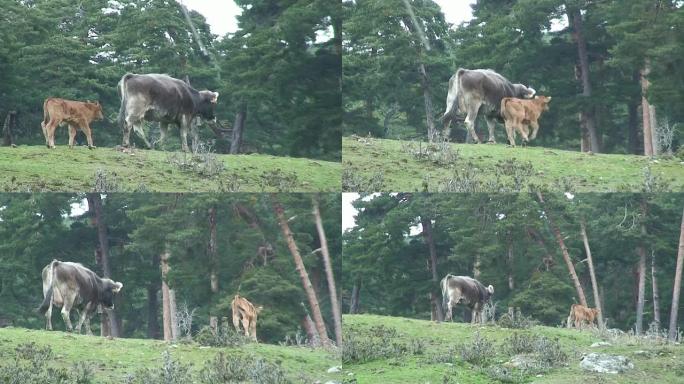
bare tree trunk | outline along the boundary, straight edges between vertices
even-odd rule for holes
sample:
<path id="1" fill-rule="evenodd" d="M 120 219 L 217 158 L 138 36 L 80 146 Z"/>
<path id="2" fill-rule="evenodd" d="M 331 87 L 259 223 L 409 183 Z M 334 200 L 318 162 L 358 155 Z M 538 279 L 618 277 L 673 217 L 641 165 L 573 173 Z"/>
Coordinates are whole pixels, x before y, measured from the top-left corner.
<path id="1" fill-rule="evenodd" d="M 586 224 L 583 218 L 580 222 L 581 236 L 583 241 L 588 262 L 593 294 L 594 298 L 594 303 L 595 307 L 599 310 L 598 317 L 599 327 L 603 328 L 604 325 L 603 316 L 598 284 L 596 278 L 593 260 L 590 248 L 586 231 Z"/>
<path id="2" fill-rule="evenodd" d="M 17 112 L 13 110 L 8 112 L 5 120 L 3 126 L 3 146 L 15 146 L 13 133 L 16 127 L 16 118 Z"/>
<path id="3" fill-rule="evenodd" d="M 302 327 L 307 335 L 309 343 L 313 346 L 320 346 L 320 337 L 316 331 L 316 327 L 313 321 L 308 313 L 302 318 L 301 323 Z M 305 305 L 302 303 L 303 307 Z"/>
<path id="4" fill-rule="evenodd" d="M 433 235 L 431 218 L 421 215 L 421 222 L 423 230 L 422 234 L 428 246 L 429 254 L 430 258 L 429 261 L 433 284 L 430 292 L 431 304 L 437 317 L 433 320 L 440 322 L 444 321 L 444 313 L 439 295 L 436 289 L 439 283 L 439 277 L 437 267 L 437 254 Z"/>
<path id="5" fill-rule="evenodd" d="M 350 308 L 349 313 L 352 314 L 358 314 L 360 309 L 360 294 L 361 286 L 362 284 L 360 280 L 356 281 L 355 280 L 354 286 L 353 284 L 350 302 Z"/>
<path id="6" fill-rule="evenodd" d="M 323 258 L 330 297 L 333 317 L 335 325 L 335 330 L 336 342 L 338 346 L 342 346 L 342 330 L 341 317 L 333 270 L 331 262 L 325 233 L 321 217 L 319 205 L 318 196 L 312 196 L 313 212 L 320 241 L 321 247 L 321 251 Z"/>
<path id="7" fill-rule="evenodd" d="M 102 269 L 103 277 L 111 278 L 111 269 L 109 261 L 109 246 L 108 231 L 103 212 L 102 201 L 101 197 L 99 193 L 88 193 L 87 200 L 91 217 L 91 224 L 96 228 L 98 239 L 98 248 L 96 253 L 99 257 L 97 261 Z M 109 330 L 110 333 L 104 334 L 104 336 L 120 337 L 120 331 L 119 324 L 115 310 L 104 309 L 103 315 L 105 311 L 107 316 L 102 316 L 102 320 L 110 322 L 108 326 L 103 327 L 104 330 Z"/>
<path id="8" fill-rule="evenodd" d="M 645 241 L 642 237 L 642 244 L 636 249 L 639 256 L 638 271 L 638 288 L 637 297 L 636 320 L 636 334 L 639 335 L 643 333 L 643 316 L 645 301 L 645 288 L 646 266 L 646 251 L 643 242 Z M 642 200 L 641 205 L 641 212 L 644 218 L 646 217 L 647 213 L 646 201 Z M 643 237 L 647 234 L 645 224 L 641 223 L 641 233 Z"/>
<path id="9" fill-rule="evenodd" d="M 302 284 L 307 296 L 317 331 L 321 338 L 321 341 L 324 346 L 329 346 L 330 343 L 323 318 L 321 313 L 319 303 L 300 254 L 291 231 L 284 215 L 284 208 L 277 200 L 274 194 L 272 197 L 273 207 L 283 234 L 285 238 L 295 263 L 297 272 L 299 273 Z"/>
<path id="10" fill-rule="evenodd" d="M 179 330 L 178 324 L 179 326 L 177 315 L 177 304 L 176 297 L 174 289 L 169 289 L 169 297 L 170 317 L 171 323 L 172 337 L 174 341 L 178 340 L 180 335 Z"/>
<path id="11" fill-rule="evenodd" d="M 479 280 L 481 273 L 481 268 L 480 270 L 481 264 L 481 258 L 479 252 L 476 252 L 475 257 L 475 259 L 473 265 L 473 278 L 477 280 Z"/>
<path id="12" fill-rule="evenodd" d="M 659 296 L 659 294 L 657 279 L 656 256 L 654 251 L 652 248 L 651 253 L 651 275 L 652 285 L 653 305 L 653 309 L 654 323 L 656 328 L 659 332 L 661 325 Z"/>
<path id="13" fill-rule="evenodd" d="M 639 103 L 638 102 L 629 102 L 627 106 L 628 114 L 628 153 L 635 154 L 640 154 L 639 136 L 638 107 Z"/>
<path id="14" fill-rule="evenodd" d="M 677 325 L 682 276 L 682 270 L 684 262 L 684 212 L 683 210 L 682 220 L 680 227 L 680 234 L 674 282 L 671 307 L 668 334 L 668 339 L 672 342 L 676 341 L 678 332 Z"/>
<path id="15" fill-rule="evenodd" d="M 573 30 L 572 36 L 577 46 L 579 63 L 579 76 L 581 81 L 583 90 L 582 95 L 585 100 L 592 96 L 592 89 L 589 76 L 589 62 L 585 38 L 583 32 L 583 23 L 580 9 L 569 7 L 567 3 L 566 6 L 568 19 Z M 582 126 L 588 135 L 590 148 L 583 148 L 583 151 L 590 150 L 595 153 L 600 152 L 600 148 L 595 119 L 595 109 L 590 107 L 586 101 L 580 113 L 580 121 Z"/>
<path id="16" fill-rule="evenodd" d="M 216 300 L 219 290 L 218 267 L 217 244 L 216 213 L 216 207 L 213 206 L 208 209 L 209 233 L 208 251 L 210 262 L 210 287 L 212 295 L 212 303 Z M 217 328 L 218 322 L 218 317 L 210 312 L 209 319 L 210 326 L 214 326 L 213 330 Z"/>
<path id="17" fill-rule="evenodd" d="M 174 341 L 173 334 L 171 295 L 167 281 L 167 277 L 169 270 L 169 263 L 168 265 L 170 254 L 167 244 L 160 258 L 160 262 L 162 286 L 162 295 L 163 317 L 163 335 L 165 341 Z"/>
<path id="18" fill-rule="evenodd" d="M 232 133 L 232 136 L 230 150 L 230 154 L 236 154 L 240 153 L 240 149 L 242 145 L 243 139 L 243 134 L 247 113 L 245 105 L 241 105 L 239 110 L 235 117 Z"/>
<path id="19" fill-rule="evenodd" d="M 507 248 L 508 260 L 508 286 L 510 291 L 513 291 L 515 286 L 514 281 L 513 268 L 514 264 L 513 245 L 512 239 L 509 236 Z"/>
<path id="20" fill-rule="evenodd" d="M 429 85 L 429 80 L 424 63 L 419 63 L 419 70 L 421 81 L 421 88 L 422 86 L 424 100 L 426 117 L 426 122 L 428 133 L 428 139 L 431 143 L 435 141 L 437 132 L 435 128 L 434 119 L 434 115 L 432 101 L 432 96 L 431 91 Z"/>
<path id="21" fill-rule="evenodd" d="M 565 262 L 572 280 L 576 289 L 581 306 L 588 306 L 585 295 L 577 275 L 573 264 L 559 228 L 553 220 L 550 212 L 546 207 L 541 192 L 537 191 L 537 196 L 541 206 L 546 216 L 548 222 L 561 250 Z"/>
<path id="22" fill-rule="evenodd" d="M 653 140 L 655 127 L 651 125 L 652 121 L 651 114 L 651 107 L 646 97 L 650 84 L 647 78 L 650 72 L 650 66 L 647 60 L 640 74 L 640 82 L 642 94 L 641 101 L 642 108 L 643 128 L 644 154 L 646 156 L 654 156 L 657 154 L 655 148 L 655 143 Z"/>

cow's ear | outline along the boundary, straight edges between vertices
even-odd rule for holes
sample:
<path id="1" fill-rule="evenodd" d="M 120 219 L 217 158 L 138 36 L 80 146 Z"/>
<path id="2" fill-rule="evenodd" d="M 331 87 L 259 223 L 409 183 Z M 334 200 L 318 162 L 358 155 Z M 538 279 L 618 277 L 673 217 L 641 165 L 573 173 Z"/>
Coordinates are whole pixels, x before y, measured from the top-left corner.
<path id="1" fill-rule="evenodd" d="M 263 310 L 263 306 L 259 306 L 256 308 L 256 312 L 258 313 L 262 311 Z"/>
<path id="2" fill-rule="evenodd" d="M 212 92 L 211 94 L 210 101 L 211 103 L 216 104 L 217 102 L 218 96 L 219 98 L 219 93 L 217 92 Z"/>
<path id="3" fill-rule="evenodd" d="M 487 288 L 487 291 L 491 294 L 495 293 L 494 292 L 494 287 L 491 285 L 490 284 Z"/>
<path id="4" fill-rule="evenodd" d="M 118 293 L 123 287 L 123 284 L 119 282 L 115 282 L 112 290 L 114 293 Z"/>

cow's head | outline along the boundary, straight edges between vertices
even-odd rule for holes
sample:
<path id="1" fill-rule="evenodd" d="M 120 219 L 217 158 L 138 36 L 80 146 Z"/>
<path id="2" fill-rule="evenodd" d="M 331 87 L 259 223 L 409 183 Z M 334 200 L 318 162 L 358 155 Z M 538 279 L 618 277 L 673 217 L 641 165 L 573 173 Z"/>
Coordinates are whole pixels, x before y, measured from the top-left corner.
<path id="1" fill-rule="evenodd" d="M 209 120 L 215 120 L 215 108 L 219 94 L 218 92 L 214 92 L 206 90 L 199 92 L 200 97 L 200 101 L 199 105 L 198 110 L 199 115 L 204 119 Z"/>
<path id="2" fill-rule="evenodd" d="M 494 287 L 491 285 L 489 285 L 485 290 L 485 296 L 483 301 L 485 302 L 489 302 L 494 292 Z"/>
<path id="3" fill-rule="evenodd" d="M 110 279 L 103 279 L 102 284 L 102 291 L 100 294 L 100 302 L 105 308 L 110 309 L 114 309 L 114 299 L 115 295 L 123 288 L 123 284 L 119 282 L 115 282 Z"/>
<path id="4" fill-rule="evenodd" d="M 104 119 L 103 112 L 101 104 L 97 101 L 91 102 L 89 99 L 86 103 L 87 108 L 91 110 L 93 117 L 93 119 L 97 120 L 101 120 Z"/>
<path id="5" fill-rule="evenodd" d="M 535 96 L 534 99 L 538 101 L 541 106 L 542 106 L 544 111 L 550 110 L 549 109 L 549 105 L 548 105 L 551 100 L 551 97 L 549 96 Z"/>
<path id="6" fill-rule="evenodd" d="M 536 92 L 533 88 L 525 86 L 526 85 L 520 84 L 513 84 L 513 85 L 515 92 L 515 96 L 513 97 L 519 98 L 530 99 L 534 97 L 536 93 Z"/>

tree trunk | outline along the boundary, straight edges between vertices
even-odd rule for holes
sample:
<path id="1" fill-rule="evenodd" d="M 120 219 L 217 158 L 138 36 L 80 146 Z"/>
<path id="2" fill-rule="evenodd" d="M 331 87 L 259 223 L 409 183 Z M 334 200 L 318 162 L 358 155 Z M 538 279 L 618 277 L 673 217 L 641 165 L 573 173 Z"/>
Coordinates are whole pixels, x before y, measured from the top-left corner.
<path id="1" fill-rule="evenodd" d="M 167 281 L 167 277 L 169 270 L 169 261 L 170 253 L 168 249 L 168 244 L 167 244 L 164 251 L 160 257 L 161 278 L 162 284 L 162 295 L 163 317 L 163 335 L 165 341 L 174 341 L 173 334 L 172 313 L 171 296 L 169 287 Z"/>
<path id="2" fill-rule="evenodd" d="M 444 321 L 444 313 L 439 295 L 436 289 L 439 283 L 439 277 L 437 267 L 437 254 L 433 235 L 431 218 L 421 215 L 421 222 L 423 230 L 422 234 L 428 246 L 429 254 L 430 258 L 429 261 L 433 284 L 430 291 L 431 305 L 437 317 L 433 320 L 440 322 Z"/>
<path id="3" fill-rule="evenodd" d="M 511 238 L 509 238 L 508 241 L 507 250 L 508 260 L 508 286 L 510 291 L 513 291 L 515 286 L 514 281 L 513 269 L 514 263 L 513 247 L 513 243 Z"/>
<path id="4" fill-rule="evenodd" d="M 585 295 L 577 275 L 573 264 L 559 228 L 553 220 L 551 213 L 546 207 L 541 192 L 537 191 L 537 195 L 540 204 L 545 214 L 550 227 L 557 241 L 572 280 L 576 289 L 581 306 L 587 306 L 587 303 Z"/>
<path id="5" fill-rule="evenodd" d="M 179 326 L 177 315 L 177 304 L 176 297 L 174 289 L 169 289 L 169 302 L 172 339 L 175 341 L 179 338 L 180 334 L 178 324 Z"/>
<path id="6" fill-rule="evenodd" d="M 358 314 L 360 309 L 360 298 L 361 282 L 360 280 L 355 282 L 352 288 L 352 290 L 350 302 L 350 308 L 349 313 L 352 314 Z"/>
<path id="7" fill-rule="evenodd" d="M 577 46 L 579 65 L 579 75 L 582 85 L 583 90 L 582 94 L 584 101 L 580 116 L 581 125 L 588 136 L 589 148 L 583 148 L 582 151 L 586 151 L 590 150 L 595 153 L 600 152 L 600 148 L 595 119 L 595 110 L 586 100 L 592 97 L 592 90 L 589 75 L 589 62 L 585 38 L 583 32 L 583 23 L 580 9 L 569 7 L 567 3 L 566 6 L 568 19 L 573 30 L 572 36 Z"/>
<path id="8" fill-rule="evenodd" d="M 653 140 L 655 128 L 651 125 L 653 121 L 651 117 L 651 106 L 646 97 L 650 84 L 647 78 L 650 72 L 650 65 L 647 61 L 640 73 L 641 97 L 643 128 L 644 156 L 656 156 L 656 144 Z"/>
<path id="9" fill-rule="evenodd" d="M 4 122 L 3 127 L 3 146 L 15 146 L 13 133 L 16 128 L 16 119 L 17 111 L 9 111 Z"/>
<path id="10" fill-rule="evenodd" d="M 437 132 L 435 128 L 434 119 L 433 107 L 432 102 L 432 96 L 429 84 L 429 80 L 424 63 L 421 62 L 419 65 L 419 70 L 421 82 L 421 86 L 423 91 L 424 102 L 425 106 L 426 122 L 428 133 L 428 140 L 433 143 L 437 137 Z"/>
<path id="11" fill-rule="evenodd" d="M 635 154 L 640 154 L 639 135 L 638 108 L 639 102 L 629 102 L 627 106 L 628 114 L 628 153 Z"/>
<path id="12" fill-rule="evenodd" d="M 320 343 L 320 337 L 316 331 L 316 327 L 313 321 L 308 313 L 302 318 L 301 323 L 302 327 L 307 335 L 307 338 L 312 346 L 318 346 Z M 303 307 L 305 305 L 302 303 Z"/>
<path id="13" fill-rule="evenodd" d="M 147 286 L 147 330 L 147 337 L 151 339 L 155 339 L 159 338 L 158 312 L 159 307 L 157 295 L 159 288 L 157 284 L 151 284 Z"/>
<path id="14" fill-rule="evenodd" d="M 680 227 L 680 234 L 674 282 L 671 307 L 670 316 L 668 335 L 668 339 L 672 342 L 675 342 L 678 334 L 677 323 L 681 286 L 682 274 L 682 269 L 684 262 L 684 210 L 682 216 L 682 221 Z"/>
<path id="15" fill-rule="evenodd" d="M 636 320 L 636 328 L 635 330 L 637 335 L 641 335 L 643 332 L 643 316 L 645 301 L 645 288 L 646 266 L 646 251 L 643 244 L 645 241 L 644 237 L 647 235 L 645 224 L 641 223 L 642 244 L 636 249 L 639 256 L 638 271 L 638 288 L 637 297 Z M 646 202 L 642 199 L 641 206 L 641 212 L 644 218 L 646 218 L 647 212 Z"/>
<path id="16" fill-rule="evenodd" d="M 580 222 L 581 236 L 583 241 L 588 262 L 593 294 L 594 298 L 594 302 L 595 308 L 599 309 L 598 317 L 599 327 L 603 328 L 604 325 L 603 316 L 598 284 L 596 278 L 593 260 L 590 248 L 586 231 L 586 224 L 583 218 Z"/>
<path id="17" fill-rule="evenodd" d="M 342 346 L 342 330 L 341 317 L 333 270 L 329 253 L 327 241 L 321 217 L 318 198 L 317 196 L 312 196 L 313 212 L 320 241 L 321 247 L 321 251 L 323 258 L 330 297 L 335 330 L 336 342 L 338 346 Z"/>
<path id="18" fill-rule="evenodd" d="M 659 331 L 661 326 L 660 311 L 659 295 L 659 291 L 657 282 L 657 278 L 656 257 L 655 252 L 651 249 L 651 276 L 652 284 L 653 306 L 653 310 L 654 324 L 657 331 Z"/>
<path id="19" fill-rule="evenodd" d="M 111 278 L 111 269 L 109 261 L 109 246 L 108 231 L 103 212 L 102 201 L 101 197 L 99 193 L 88 193 L 87 200 L 91 217 L 91 225 L 96 228 L 98 239 L 98 248 L 96 252 L 98 256 L 97 264 L 101 265 L 103 277 L 107 278 Z M 117 315 L 115 310 L 103 309 L 107 316 L 101 316 L 104 321 L 109 321 L 109 326 L 102 328 L 111 332 L 103 336 L 120 337 L 120 330 Z"/>
<path id="20" fill-rule="evenodd" d="M 210 234 L 209 238 L 208 251 L 210 258 L 210 289 L 213 294 L 217 294 L 219 291 L 218 267 L 217 246 L 216 212 L 216 207 L 211 206 L 208 211 L 209 226 Z"/>
<path id="21" fill-rule="evenodd" d="M 291 231 L 284 215 L 284 208 L 276 199 L 275 195 L 272 195 L 273 207 L 283 234 L 295 263 L 297 272 L 299 273 L 302 284 L 307 296 L 317 331 L 321 338 L 321 341 L 324 346 L 330 346 L 330 341 L 328 337 L 323 318 L 320 310 L 319 303 L 300 254 Z"/>
<path id="22" fill-rule="evenodd" d="M 245 105 L 241 105 L 239 110 L 235 117 L 232 133 L 232 136 L 230 150 L 230 154 L 236 154 L 240 153 L 241 148 L 243 140 L 243 134 L 247 113 Z"/>

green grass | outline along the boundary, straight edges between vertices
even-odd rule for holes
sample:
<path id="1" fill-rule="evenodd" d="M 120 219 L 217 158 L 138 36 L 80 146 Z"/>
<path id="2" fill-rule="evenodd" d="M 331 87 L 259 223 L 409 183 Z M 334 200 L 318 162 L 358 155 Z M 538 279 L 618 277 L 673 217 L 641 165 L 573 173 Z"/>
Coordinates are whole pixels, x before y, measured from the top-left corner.
<path id="1" fill-rule="evenodd" d="M 89 151 L 85 146 L 70 149 L 66 146 L 59 146 L 55 149 L 49 150 L 43 146 L 20 146 L 16 148 L 0 147 L 0 191 L 90 191 L 94 188 L 96 171 L 105 170 L 108 180 L 116 185 L 112 191 L 189 192 L 222 191 L 258 192 L 267 191 L 301 192 L 318 191 L 340 191 L 341 164 L 327 161 L 254 154 L 250 155 L 216 155 L 226 168 L 217 176 L 207 178 L 192 170 L 185 170 L 170 162 L 172 157 L 181 158 L 183 154 L 151 150 L 135 150 L 131 153 L 125 153 L 112 148 L 97 148 Z"/>
<path id="2" fill-rule="evenodd" d="M 678 159 L 664 159 L 652 160 L 644 156 L 626 155 L 592 154 L 530 146 L 513 148 L 503 144 L 450 144 L 450 150 L 438 149 L 425 143 L 356 137 L 343 137 L 343 190 L 373 191 L 448 191 L 447 184 L 449 180 L 467 179 L 476 182 L 474 188 L 462 192 L 488 192 L 526 190 L 531 186 L 539 186 L 558 191 L 570 189 L 580 192 L 641 191 L 645 184 L 645 168 L 650 167 L 651 175 L 659 179 L 661 189 L 677 191 L 684 189 L 684 164 Z M 514 186 L 509 168 L 496 165 L 505 161 L 507 165 L 516 164 L 526 170 L 531 163 L 531 175 L 523 177 L 519 187 Z M 434 159 L 449 151 L 451 158 L 445 161 Z M 467 170 L 476 168 L 475 177 L 463 177 Z M 426 149 L 430 150 L 431 158 L 425 157 Z"/>
<path id="3" fill-rule="evenodd" d="M 281 365 L 290 379 L 295 383 L 311 383 L 315 381 L 340 380 L 340 373 L 326 373 L 330 367 L 340 365 L 338 358 L 333 354 L 323 351 L 304 347 L 282 346 L 252 343 L 232 348 L 201 347 L 195 344 L 171 344 L 157 340 L 133 339 L 110 339 L 94 336 L 79 335 L 56 331 L 44 331 L 19 328 L 2 328 L 0 332 L 0 363 L 11 360 L 17 345 L 33 342 L 39 347 L 50 346 L 56 357 L 55 363 L 62 367 L 70 367 L 77 363 L 86 363 L 94 369 L 96 383 L 121 383 L 126 376 L 143 368 L 158 369 L 162 366 L 162 351 L 169 351 L 173 359 L 184 364 L 192 364 L 192 370 L 199 370 L 221 350 L 226 355 L 256 356 Z"/>
<path id="4" fill-rule="evenodd" d="M 611 340 L 612 346 L 590 348 L 591 344 L 601 340 L 598 334 L 590 331 L 539 326 L 524 330 L 507 329 L 496 326 L 478 326 L 460 323 L 442 323 L 404 318 L 370 315 L 348 315 L 343 318 L 344 331 L 348 335 L 352 332 L 368 332 L 371 328 L 381 326 L 395 329 L 399 336 L 393 341 L 399 344 L 419 340 L 425 344 L 424 352 L 417 354 L 408 353 L 386 359 L 374 360 L 359 364 L 344 364 L 344 374 L 352 373 L 359 383 L 418 383 L 422 384 L 455 383 L 467 384 L 474 383 L 497 383 L 481 371 L 480 367 L 462 361 L 459 352 L 453 352 L 458 345 L 472 341 L 476 330 L 483 337 L 495 343 L 495 350 L 491 364 L 502 365 L 512 358 L 501 347 L 503 341 L 514 333 L 542 335 L 552 340 L 558 340 L 562 349 L 568 356 L 567 364 L 552 369 L 540 375 L 526 375 L 522 381 L 541 384 L 634 383 L 684 383 L 684 347 L 646 341 L 629 336 L 620 337 L 619 341 Z M 600 374 L 584 372 L 579 366 L 581 355 L 593 352 L 624 355 L 635 364 L 635 369 L 623 374 Z M 451 361 L 442 361 L 452 348 Z M 636 351 L 646 351 L 648 356 L 639 355 Z"/>

